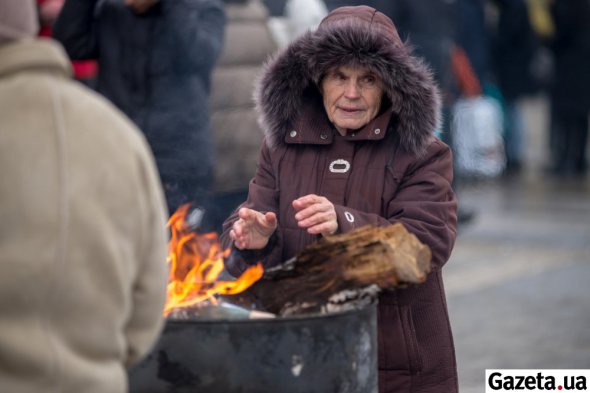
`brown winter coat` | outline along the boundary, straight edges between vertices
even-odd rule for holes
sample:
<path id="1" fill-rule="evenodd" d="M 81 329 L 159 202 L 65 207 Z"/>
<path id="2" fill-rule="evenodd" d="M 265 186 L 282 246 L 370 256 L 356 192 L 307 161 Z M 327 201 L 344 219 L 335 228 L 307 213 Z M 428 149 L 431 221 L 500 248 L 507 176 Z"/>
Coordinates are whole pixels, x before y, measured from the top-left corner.
<path id="1" fill-rule="evenodd" d="M 257 98 L 266 135 L 259 159 L 259 165 L 244 206 L 261 211 L 273 211 L 278 215 L 279 227 L 266 249 L 259 252 L 233 252 L 226 266 L 233 275 L 238 274 L 258 258 L 262 258 L 266 266 L 272 266 L 291 257 L 317 239 L 298 227 L 291 201 L 312 192 L 326 197 L 335 205 L 340 232 L 346 232 L 368 224 L 385 226 L 400 221 L 433 250 L 433 271 L 423 285 L 384 293 L 379 300 L 379 392 L 415 392 L 452 393 L 458 391 L 453 345 L 440 269 L 448 259 L 456 236 L 456 198 L 451 188 L 452 160 L 450 148 L 432 135 L 438 124 L 439 102 L 437 89 L 428 70 L 402 44 L 390 20 L 370 7 L 341 7 L 330 14 L 315 32 L 310 32 L 294 42 L 268 65 L 259 86 Z M 387 104 L 376 118 L 362 129 L 346 137 L 340 136 L 325 114 L 317 83 L 330 66 L 357 63 L 379 74 L 384 81 Z M 222 238 L 229 245 L 228 232 L 236 218 L 235 214 L 226 221 Z M 349 165 L 333 162 L 340 159 L 347 161 Z"/>

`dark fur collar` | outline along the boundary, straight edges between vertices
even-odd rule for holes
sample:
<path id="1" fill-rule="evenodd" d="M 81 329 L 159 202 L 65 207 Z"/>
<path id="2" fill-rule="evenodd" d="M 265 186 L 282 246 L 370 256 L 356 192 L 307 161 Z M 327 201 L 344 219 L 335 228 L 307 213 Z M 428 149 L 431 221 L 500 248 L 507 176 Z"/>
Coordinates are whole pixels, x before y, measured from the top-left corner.
<path id="1" fill-rule="evenodd" d="M 334 17 L 335 11 L 325 19 L 317 30 L 304 34 L 266 63 L 255 93 L 255 98 L 260 115 L 260 124 L 264 128 L 270 147 L 284 143 L 285 134 L 290 131 L 302 107 L 303 92 L 309 87 L 314 88 L 322 76 L 333 66 L 345 64 L 367 67 L 382 77 L 385 91 L 392 104 L 391 110 L 397 119 L 397 127 L 402 147 L 408 151 L 418 154 L 425 150 L 440 122 L 440 98 L 430 70 L 420 59 L 412 56 L 407 46 L 402 44 L 393 25 L 389 26 L 382 20 L 391 21 L 381 13 L 375 13 L 381 16 L 380 23 L 373 22 L 375 18 L 364 19 L 353 14 L 343 18 L 341 12 Z M 346 7 L 354 10 L 362 7 Z"/>

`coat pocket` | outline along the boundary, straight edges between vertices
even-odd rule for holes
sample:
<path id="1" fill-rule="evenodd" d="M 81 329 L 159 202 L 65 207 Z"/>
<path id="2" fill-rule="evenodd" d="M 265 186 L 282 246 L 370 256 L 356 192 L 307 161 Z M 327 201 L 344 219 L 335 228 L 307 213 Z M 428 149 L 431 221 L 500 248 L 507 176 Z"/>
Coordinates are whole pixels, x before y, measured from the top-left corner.
<path id="1" fill-rule="evenodd" d="M 379 369 L 386 370 L 406 370 L 411 374 L 415 374 L 421 371 L 422 366 L 417 339 L 410 307 L 393 304 L 384 304 L 380 303 L 378 313 L 378 363 Z"/>

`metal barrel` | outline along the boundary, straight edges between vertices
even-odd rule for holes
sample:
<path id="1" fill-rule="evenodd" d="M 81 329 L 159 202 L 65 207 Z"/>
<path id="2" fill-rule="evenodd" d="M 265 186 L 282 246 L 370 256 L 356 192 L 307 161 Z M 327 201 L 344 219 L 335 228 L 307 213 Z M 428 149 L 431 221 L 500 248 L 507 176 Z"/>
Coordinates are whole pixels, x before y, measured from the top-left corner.
<path id="1" fill-rule="evenodd" d="M 153 351 L 138 365 L 129 372 L 130 393 L 262 393 L 267 392 L 296 393 L 377 393 L 377 323 L 376 304 L 372 304 L 361 309 L 337 313 L 268 319 L 236 320 L 168 320 L 161 336 Z"/>

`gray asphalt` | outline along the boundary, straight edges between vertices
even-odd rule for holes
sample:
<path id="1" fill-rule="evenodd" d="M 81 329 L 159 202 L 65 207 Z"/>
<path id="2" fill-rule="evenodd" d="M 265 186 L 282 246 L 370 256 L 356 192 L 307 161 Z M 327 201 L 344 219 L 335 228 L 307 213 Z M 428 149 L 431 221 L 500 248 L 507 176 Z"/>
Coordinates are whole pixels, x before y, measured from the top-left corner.
<path id="1" fill-rule="evenodd" d="M 462 226 L 451 258 L 444 270 L 447 298 L 456 347 L 461 393 L 482 393 L 485 388 L 485 370 L 493 368 L 506 369 L 590 369 L 590 178 L 556 178 L 545 175 L 538 162 L 534 162 L 519 176 L 463 185 L 459 190 L 460 203 L 475 210 L 477 215 L 472 223 Z M 540 109 L 537 104 L 530 112 L 539 116 Z M 537 157 L 539 152 L 526 152 L 531 157 Z M 540 147 L 538 139 L 530 148 Z"/>

